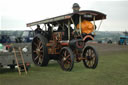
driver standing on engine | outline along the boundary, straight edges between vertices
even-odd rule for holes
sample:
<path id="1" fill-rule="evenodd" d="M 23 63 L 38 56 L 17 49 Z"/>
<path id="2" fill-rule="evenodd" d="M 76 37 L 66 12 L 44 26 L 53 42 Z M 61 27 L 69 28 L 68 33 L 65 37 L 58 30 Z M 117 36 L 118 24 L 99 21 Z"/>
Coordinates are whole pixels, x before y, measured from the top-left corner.
<path id="1" fill-rule="evenodd" d="M 90 33 L 92 33 L 94 29 L 94 25 L 89 21 L 85 20 L 82 20 L 81 25 L 81 31 L 82 35 L 92 34 Z M 79 12 L 80 8 L 80 7 L 78 3 L 74 3 L 72 8 L 74 13 L 75 13 Z M 76 19 L 75 22 L 77 29 L 79 29 L 79 25 L 78 22 L 79 24 L 79 19 Z"/>

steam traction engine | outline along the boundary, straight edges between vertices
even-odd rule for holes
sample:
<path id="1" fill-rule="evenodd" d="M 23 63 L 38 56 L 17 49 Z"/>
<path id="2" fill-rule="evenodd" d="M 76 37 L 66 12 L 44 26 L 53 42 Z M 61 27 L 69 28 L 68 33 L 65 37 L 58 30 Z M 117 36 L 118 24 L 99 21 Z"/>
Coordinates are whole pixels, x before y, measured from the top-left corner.
<path id="1" fill-rule="evenodd" d="M 92 40 L 94 39 L 96 27 L 95 25 L 95 21 L 100 20 L 106 19 L 106 15 L 100 12 L 89 10 L 85 10 L 83 11 L 79 11 L 64 15 L 56 17 L 43 20 L 35 22 L 29 23 L 28 22 L 27 27 L 31 27 L 37 25 L 38 25 L 36 30 L 37 30 L 36 34 L 32 42 L 32 58 L 34 63 L 39 66 L 47 66 L 49 61 L 49 60 L 53 59 L 57 60 L 63 70 L 67 71 L 71 71 L 74 65 L 74 61 L 80 62 L 82 60 L 85 66 L 85 67 L 94 69 L 97 67 L 98 61 L 98 56 L 96 51 L 92 46 L 88 46 L 86 45 L 87 41 Z M 82 33 L 82 21 L 85 20 L 86 20 L 90 22 L 93 22 L 93 26 L 94 26 L 93 32 L 89 33 L 90 34 L 84 33 Z M 44 26 L 43 27 L 41 30 L 40 25 Z M 79 29 L 77 28 L 78 26 L 79 28 Z M 79 27 L 78 25 L 79 23 Z"/>

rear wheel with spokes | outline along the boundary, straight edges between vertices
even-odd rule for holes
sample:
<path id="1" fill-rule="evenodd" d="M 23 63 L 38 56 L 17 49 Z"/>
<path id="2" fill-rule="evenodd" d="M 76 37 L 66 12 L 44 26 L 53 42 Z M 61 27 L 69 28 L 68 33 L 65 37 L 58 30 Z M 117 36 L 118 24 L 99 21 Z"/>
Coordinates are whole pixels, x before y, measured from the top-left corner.
<path id="1" fill-rule="evenodd" d="M 83 62 L 85 66 L 85 67 L 95 69 L 97 67 L 98 61 L 98 55 L 95 49 L 91 46 L 86 46 L 84 50 L 83 51 L 83 58 L 85 58 L 83 61 Z"/>
<path id="2" fill-rule="evenodd" d="M 47 49 L 46 44 L 48 42 L 46 38 L 43 36 L 39 34 L 33 39 L 32 44 L 32 57 L 34 64 L 38 65 L 39 66 L 44 66 L 48 65 L 49 58 Z"/>
<path id="3" fill-rule="evenodd" d="M 74 58 L 72 50 L 68 47 L 64 47 L 61 49 L 60 56 L 60 60 L 59 58 L 61 68 L 66 71 L 71 71 L 74 65 Z"/>

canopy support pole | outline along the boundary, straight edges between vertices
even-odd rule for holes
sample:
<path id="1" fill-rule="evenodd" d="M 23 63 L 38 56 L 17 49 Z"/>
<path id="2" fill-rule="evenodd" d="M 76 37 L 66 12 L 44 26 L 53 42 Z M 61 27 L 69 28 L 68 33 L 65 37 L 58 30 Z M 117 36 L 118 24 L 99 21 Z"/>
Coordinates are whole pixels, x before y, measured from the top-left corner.
<path id="1" fill-rule="evenodd" d="M 94 35 L 96 35 L 96 34 L 95 31 L 96 33 L 95 22 L 95 15 L 93 18 L 94 30 Z"/>
<path id="2" fill-rule="evenodd" d="M 101 19 L 98 29 L 98 32 L 100 28 L 102 23 L 103 19 Z"/>
<path id="3" fill-rule="evenodd" d="M 68 20 L 68 40 L 70 40 L 70 20 Z"/>
<path id="4" fill-rule="evenodd" d="M 46 24 L 44 24 L 45 28 L 45 32 L 46 30 Z"/>
<path id="5" fill-rule="evenodd" d="M 79 31 L 81 35 L 81 16 L 79 16 Z"/>
<path id="6" fill-rule="evenodd" d="M 71 20 L 74 26 L 75 31 L 76 31 L 76 27 L 72 18 L 71 19 Z"/>
<path id="7" fill-rule="evenodd" d="M 52 23 L 52 33 L 53 31 L 54 25 Z"/>

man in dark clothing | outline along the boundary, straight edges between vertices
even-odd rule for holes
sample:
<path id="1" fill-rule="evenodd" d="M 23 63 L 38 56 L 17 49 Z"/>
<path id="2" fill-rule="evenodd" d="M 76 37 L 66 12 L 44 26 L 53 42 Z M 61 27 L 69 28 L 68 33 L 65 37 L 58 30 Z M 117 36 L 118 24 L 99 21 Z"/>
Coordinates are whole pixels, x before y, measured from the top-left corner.
<path id="1" fill-rule="evenodd" d="M 48 39 L 49 41 L 52 37 L 52 26 L 49 25 L 51 24 L 47 24 L 48 28 L 48 37 L 47 35 Z"/>
<path id="2" fill-rule="evenodd" d="M 35 30 L 35 34 L 38 34 L 42 32 L 42 28 L 41 30 L 40 25 L 37 25 L 37 28 Z"/>

